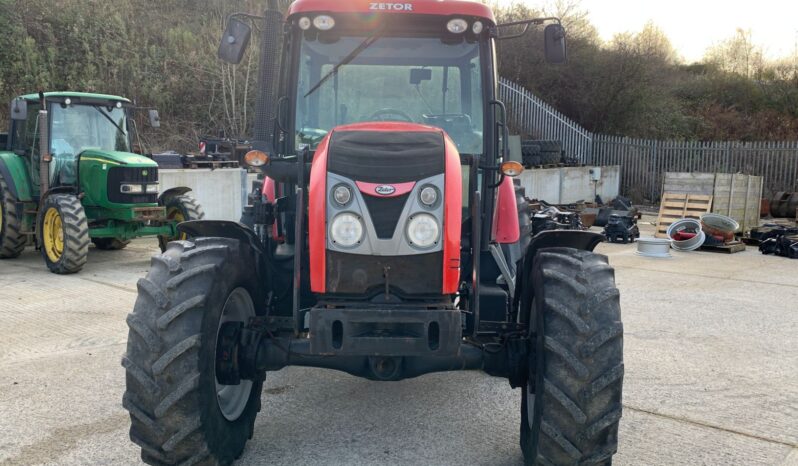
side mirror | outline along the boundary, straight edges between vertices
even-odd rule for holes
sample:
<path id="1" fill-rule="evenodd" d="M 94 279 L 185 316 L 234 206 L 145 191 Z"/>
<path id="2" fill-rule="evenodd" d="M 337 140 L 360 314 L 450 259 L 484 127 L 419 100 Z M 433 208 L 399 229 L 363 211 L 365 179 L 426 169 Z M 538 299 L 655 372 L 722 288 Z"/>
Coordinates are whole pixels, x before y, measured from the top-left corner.
<path id="1" fill-rule="evenodd" d="M 151 127 L 156 128 L 160 128 L 160 120 L 161 122 L 159 115 L 158 110 L 152 109 L 150 110 L 149 111 L 149 122 Z"/>
<path id="2" fill-rule="evenodd" d="M 567 51 L 565 29 L 559 24 L 549 24 L 544 30 L 545 54 L 546 61 L 553 64 L 562 64 L 567 62 Z"/>
<path id="3" fill-rule="evenodd" d="M 12 120 L 23 121 L 27 119 L 27 115 L 28 111 L 27 106 L 27 100 L 19 98 L 12 100 L 10 114 Z"/>
<path id="4" fill-rule="evenodd" d="M 243 22 L 234 18 L 230 18 L 222 37 L 221 43 L 218 50 L 218 57 L 225 62 L 232 64 L 239 64 L 250 41 L 251 35 L 251 30 L 250 26 Z"/>

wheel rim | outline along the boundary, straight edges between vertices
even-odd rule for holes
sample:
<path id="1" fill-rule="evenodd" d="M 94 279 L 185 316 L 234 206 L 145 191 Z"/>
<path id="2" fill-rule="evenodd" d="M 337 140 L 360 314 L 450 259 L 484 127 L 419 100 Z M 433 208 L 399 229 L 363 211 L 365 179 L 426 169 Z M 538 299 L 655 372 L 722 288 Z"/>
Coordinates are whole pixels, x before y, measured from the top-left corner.
<path id="1" fill-rule="evenodd" d="M 248 402 L 252 390 L 253 382 L 249 380 L 242 380 L 239 385 L 223 385 L 218 383 L 215 373 L 216 369 L 214 365 L 214 379 L 217 403 L 222 414 L 229 421 L 235 421 L 241 416 Z M 248 323 L 249 318 L 255 316 L 254 307 L 252 300 L 248 292 L 242 288 L 237 288 L 229 296 L 224 306 L 217 331 L 216 341 L 219 342 L 219 335 L 222 325 L 229 322 L 237 322 Z"/>
<path id="2" fill-rule="evenodd" d="M 45 252 L 49 260 L 54 263 L 59 261 L 62 256 L 64 248 L 64 238 L 61 217 L 57 209 L 52 207 L 47 210 L 44 218 L 43 233 Z"/>
<path id="3" fill-rule="evenodd" d="M 176 207 L 170 207 L 167 213 L 167 219 L 174 221 L 178 223 L 186 222 L 186 216 L 180 208 Z M 188 236 L 184 233 L 180 233 L 175 237 L 171 239 L 175 240 L 186 240 Z"/>

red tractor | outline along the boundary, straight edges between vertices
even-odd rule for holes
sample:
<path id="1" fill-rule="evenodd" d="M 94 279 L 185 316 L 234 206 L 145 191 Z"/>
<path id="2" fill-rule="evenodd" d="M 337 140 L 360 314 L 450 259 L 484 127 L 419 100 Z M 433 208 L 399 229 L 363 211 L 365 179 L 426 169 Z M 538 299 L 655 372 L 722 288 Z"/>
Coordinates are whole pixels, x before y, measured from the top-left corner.
<path id="1" fill-rule="evenodd" d="M 372 380 L 393 381 L 441 371 L 481 370 L 522 390 L 520 442 L 527 464 L 610 464 L 617 447 L 623 375 L 622 332 L 618 291 L 606 257 L 591 252 L 601 240 L 600 234 L 580 231 L 549 231 L 523 238 L 518 224 L 529 221 L 511 181 L 523 168 L 509 159 L 506 109 L 497 96 L 496 42 L 523 34 L 532 26 L 548 24 L 542 33 L 547 58 L 554 63 L 565 61 L 565 33 L 557 18 L 542 18 L 498 26 L 489 7 L 466 0 L 409 0 L 398 3 L 327 0 L 296 0 L 284 18 L 273 1 L 263 17 L 239 14 L 230 18 L 219 56 L 235 64 L 250 40 L 249 21 L 261 21 L 264 31 L 254 148 L 245 159 L 264 173 L 242 222 L 190 221 L 178 227 L 190 240 L 171 242 L 166 252 L 153 258 L 151 270 L 138 284 L 139 296 L 129 323 L 124 404 L 131 417 L 130 438 L 141 447 L 143 460 L 150 464 L 230 464 L 242 454 L 261 404 L 262 384 L 268 373 L 293 365 L 335 369 Z"/>

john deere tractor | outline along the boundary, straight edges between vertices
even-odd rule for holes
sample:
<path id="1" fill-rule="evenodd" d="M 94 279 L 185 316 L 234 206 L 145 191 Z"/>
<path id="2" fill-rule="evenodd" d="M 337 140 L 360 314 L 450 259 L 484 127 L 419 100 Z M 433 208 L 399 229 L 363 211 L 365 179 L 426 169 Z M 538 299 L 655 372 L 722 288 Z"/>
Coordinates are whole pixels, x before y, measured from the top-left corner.
<path id="1" fill-rule="evenodd" d="M 68 274 L 80 271 L 86 263 L 90 241 L 100 250 L 122 250 L 134 237 L 157 236 L 163 249 L 170 240 L 181 238 L 176 229 L 179 222 L 205 218 L 201 208 L 188 194 L 189 188 L 173 188 L 159 195 L 159 176 L 157 162 L 131 152 L 132 102 L 126 98 L 108 95 L 67 92 L 53 92 L 19 96 L 12 101 L 10 131 L 0 138 L 0 184 L 0 259 L 17 258 L 29 244 L 39 248 L 50 271 L 59 274 Z M 158 125 L 157 111 L 150 111 L 151 124 Z"/>

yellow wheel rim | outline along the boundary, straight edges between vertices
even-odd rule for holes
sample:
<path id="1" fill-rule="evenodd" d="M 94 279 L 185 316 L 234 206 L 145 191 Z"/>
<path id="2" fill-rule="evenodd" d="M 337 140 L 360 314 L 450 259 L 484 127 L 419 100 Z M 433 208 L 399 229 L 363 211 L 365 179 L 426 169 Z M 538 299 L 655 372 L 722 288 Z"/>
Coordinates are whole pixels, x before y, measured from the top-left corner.
<path id="1" fill-rule="evenodd" d="M 186 221 L 185 215 L 182 210 L 176 207 L 173 207 L 168 210 L 167 214 L 167 218 L 170 220 L 176 221 L 177 223 L 181 223 Z M 183 233 L 176 235 L 178 236 L 173 239 L 178 240 L 187 240 L 187 235 Z"/>
<path id="2" fill-rule="evenodd" d="M 64 248 L 64 236 L 61 217 L 60 214 L 56 208 L 51 207 L 47 211 L 44 218 L 43 235 L 45 251 L 49 260 L 54 263 L 58 262 L 62 256 Z"/>

